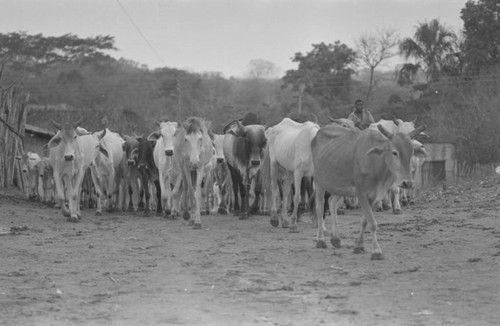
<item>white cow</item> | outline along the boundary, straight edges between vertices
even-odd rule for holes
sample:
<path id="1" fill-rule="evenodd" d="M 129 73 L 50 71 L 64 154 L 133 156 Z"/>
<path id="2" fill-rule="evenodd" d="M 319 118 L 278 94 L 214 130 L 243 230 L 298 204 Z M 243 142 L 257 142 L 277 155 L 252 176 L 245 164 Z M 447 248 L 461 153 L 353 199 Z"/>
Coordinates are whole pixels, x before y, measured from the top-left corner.
<path id="1" fill-rule="evenodd" d="M 36 169 L 36 165 L 40 162 L 41 158 L 37 153 L 28 152 L 24 154 L 16 157 L 16 159 L 20 161 L 21 170 L 22 174 L 26 177 L 26 182 L 25 187 L 26 197 L 29 199 L 34 199 L 38 198 L 38 177 Z"/>
<path id="2" fill-rule="evenodd" d="M 46 203 L 53 202 L 54 200 L 53 172 L 53 168 L 50 164 L 48 157 L 44 157 L 37 163 L 36 168 L 38 179 L 39 184 L 38 189 L 39 196 L 41 201 Z"/>
<path id="3" fill-rule="evenodd" d="M 53 174 L 56 191 L 56 204 L 60 205 L 63 215 L 67 217 L 69 221 L 76 222 L 81 218 L 80 205 L 79 206 L 81 186 L 86 169 L 94 162 L 99 146 L 99 140 L 105 133 L 90 135 L 86 130 L 75 128 L 81 123 L 81 119 L 75 123 L 70 122 L 60 123 L 52 121 L 53 125 L 60 131 L 48 142 L 49 156 L 49 161 L 54 170 Z M 65 200 L 69 201 L 66 207 Z"/>
<path id="4" fill-rule="evenodd" d="M 400 187 L 395 184 L 390 188 L 386 197 L 384 200 L 376 203 L 375 208 L 378 212 L 384 209 L 392 209 L 394 214 L 400 214 L 401 210 L 400 197 L 402 190 Z M 415 129 L 415 125 L 413 121 L 408 122 L 400 119 L 388 120 L 381 119 L 378 122 L 371 124 L 369 128 L 377 130 L 379 124 L 381 125 L 387 130 L 392 133 L 401 133 L 408 134 Z M 420 170 L 427 153 L 423 144 L 416 140 L 411 139 L 414 150 L 414 155 L 412 155 L 411 161 L 412 177 L 420 175 Z M 418 134 L 429 138 L 423 131 Z M 404 190 L 403 193 L 408 191 Z"/>
<path id="5" fill-rule="evenodd" d="M 97 200 L 97 215 L 102 214 L 102 196 L 104 193 L 107 203 L 108 211 L 112 212 L 116 206 L 117 208 L 119 187 L 123 174 L 119 170 L 124 157 L 123 148 L 124 140 L 118 133 L 113 132 L 106 128 L 104 131 L 99 132 L 99 134 L 104 134 L 99 142 L 99 151 L 97 151 L 95 159 L 95 167 L 92 171 L 96 180 L 99 180 L 99 186 L 96 186 Z"/>
<path id="6" fill-rule="evenodd" d="M 166 121 L 159 123 L 160 130 L 153 132 L 148 136 L 148 140 L 156 142 L 153 153 L 154 162 L 159 172 L 159 183 L 160 183 L 162 207 L 165 217 L 170 217 L 172 208 L 172 187 L 173 181 L 172 177 L 175 152 L 174 146 L 175 146 L 180 129 L 177 122 Z"/>
<path id="7" fill-rule="evenodd" d="M 311 177 L 314 173 L 310 144 L 319 129 L 319 125 L 315 123 L 308 121 L 304 123 L 298 123 L 288 118 L 284 118 L 280 123 L 266 130 L 265 134 L 268 141 L 269 160 L 270 180 L 263 180 L 271 183 L 272 200 L 271 201 L 271 224 L 277 227 L 279 223 L 277 213 L 279 207 L 280 197 L 278 185 L 278 168 L 283 168 L 284 175 L 283 190 L 283 200 L 281 214 L 282 227 L 290 227 L 290 232 L 298 232 L 297 225 L 297 213 L 301 195 L 300 188 L 301 182 L 303 177 Z M 291 190 L 292 181 L 295 185 L 294 206 L 291 217 L 291 222 L 290 224 L 287 212 L 288 202 L 288 197 Z"/>

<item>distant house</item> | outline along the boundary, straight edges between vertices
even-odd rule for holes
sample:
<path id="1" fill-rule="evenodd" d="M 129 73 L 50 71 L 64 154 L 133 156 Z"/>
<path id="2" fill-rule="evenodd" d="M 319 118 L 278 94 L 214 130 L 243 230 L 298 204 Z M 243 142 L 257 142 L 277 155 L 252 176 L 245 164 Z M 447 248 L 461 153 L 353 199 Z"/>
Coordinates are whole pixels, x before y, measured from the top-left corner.
<path id="1" fill-rule="evenodd" d="M 147 135 L 152 129 L 141 114 L 132 110 L 120 109 L 76 109 L 64 104 L 59 105 L 28 105 L 25 129 L 24 146 L 24 151 L 37 152 L 41 157 L 44 153 L 43 146 L 58 132 L 53 125 L 52 120 L 57 122 L 74 121 L 83 118 L 81 126 L 91 132 L 103 130 L 106 127 L 113 131 L 129 135 Z"/>

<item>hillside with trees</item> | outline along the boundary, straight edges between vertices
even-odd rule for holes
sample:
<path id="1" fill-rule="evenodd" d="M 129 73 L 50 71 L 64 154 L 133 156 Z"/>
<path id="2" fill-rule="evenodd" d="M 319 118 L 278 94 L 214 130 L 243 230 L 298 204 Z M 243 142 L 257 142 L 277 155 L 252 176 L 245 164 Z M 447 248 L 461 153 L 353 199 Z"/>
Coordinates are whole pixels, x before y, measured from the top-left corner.
<path id="1" fill-rule="evenodd" d="M 114 58 L 109 54 L 116 50 L 114 37 L 108 34 L 84 39 L 70 33 L 59 37 L 13 32 L 0 35 L 0 85 L 21 84 L 30 92 L 30 104 L 39 105 L 65 104 L 75 109 L 124 110 L 139 113 L 154 129 L 154 122 L 164 118 L 180 121 L 190 116 L 202 116 L 212 121 L 214 132 L 221 132 L 224 125 L 251 110 L 270 126 L 293 112 L 303 112 L 317 115 L 320 124 L 328 123 L 328 117 L 346 117 L 355 99 L 363 98 L 376 118 L 415 120 L 428 124 L 432 142 L 450 142 L 455 144 L 459 161 L 469 164 L 500 161 L 500 137 L 497 130 L 500 120 L 499 108 L 500 98 L 500 7 L 497 0 L 468 1 L 460 14 L 464 23 L 462 31 L 454 31 L 437 19 L 417 23 L 413 36 L 402 38 L 393 30 L 383 30 L 361 36 L 353 49 L 340 40 L 313 44 L 308 52 L 291 54 L 291 59 L 298 67 L 285 72 L 281 78 L 276 78 L 276 66 L 262 59 L 251 60 L 246 78 L 225 78 L 219 73 L 194 73 L 172 67 L 153 69 L 134 61 Z M 380 68 L 385 61 L 398 56 L 402 62 L 392 70 L 384 71 Z"/>

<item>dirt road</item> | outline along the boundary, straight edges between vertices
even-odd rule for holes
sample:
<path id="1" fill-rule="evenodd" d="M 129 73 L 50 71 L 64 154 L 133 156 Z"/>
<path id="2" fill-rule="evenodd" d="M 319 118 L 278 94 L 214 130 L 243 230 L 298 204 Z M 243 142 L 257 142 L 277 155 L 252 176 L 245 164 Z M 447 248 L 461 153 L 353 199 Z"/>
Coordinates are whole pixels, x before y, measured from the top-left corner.
<path id="1" fill-rule="evenodd" d="M 268 217 L 256 216 L 244 221 L 221 215 L 202 217 L 202 230 L 194 230 L 183 220 L 173 221 L 154 216 L 146 218 L 127 213 L 108 213 L 97 217 L 92 210 L 84 210 L 82 221 L 76 224 L 65 221 L 59 210 L 25 200 L 19 191 L 0 188 L 0 230 L 8 234 L 0 235 L 0 325 L 311 325 L 499 325 L 500 319 L 500 185 L 496 178 L 449 187 L 447 191 L 428 193 L 416 205 L 405 208 L 403 214 L 375 213 L 379 224 L 379 241 L 384 253 L 385 261 L 370 261 L 370 253 L 356 255 L 351 251 L 360 226 L 361 212 L 353 209 L 339 219 L 342 232 L 342 249 L 315 249 L 315 231 L 309 222 L 299 223 L 300 234 L 290 234 L 287 229 L 271 227 Z M 369 235 L 365 244 L 367 250 L 371 245 Z"/>

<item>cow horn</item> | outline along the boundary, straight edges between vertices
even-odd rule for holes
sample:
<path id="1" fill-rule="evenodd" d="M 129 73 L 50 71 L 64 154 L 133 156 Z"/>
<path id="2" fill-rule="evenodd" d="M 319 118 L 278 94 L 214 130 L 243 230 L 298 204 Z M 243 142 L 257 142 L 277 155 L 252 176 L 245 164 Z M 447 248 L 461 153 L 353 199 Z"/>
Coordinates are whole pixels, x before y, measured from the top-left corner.
<path id="1" fill-rule="evenodd" d="M 74 124 L 75 128 L 76 127 L 80 126 L 84 119 L 84 117 L 80 117 Z"/>
<path id="2" fill-rule="evenodd" d="M 400 125 L 399 124 L 398 120 L 394 115 L 393 117 L 393 121 L 396 126 Z"/>
<path id="3" fill-rule="evenodd" d="M 62 128 L 61 123 L 57 122 L 53 120 L 51 120 L 51 121 L 53 125 L 57 130 L 61 130 Z"/>
<path id="4" fill-rule="evenodd" d="M 386 137 L 389 139 L 392 139 L 393 135 L 392 133 L 385 128 L 380 124 L 378 124 L 377 127 L 380 132 Z"/>
<path id="5" fill-rule="evenodd" d="M 415 136 L 419 134 L 427 128 L 427 126 L 426 125 L 422 125 L 412 131 L 408 134 L 410 138 L 414 138 Z"/>

